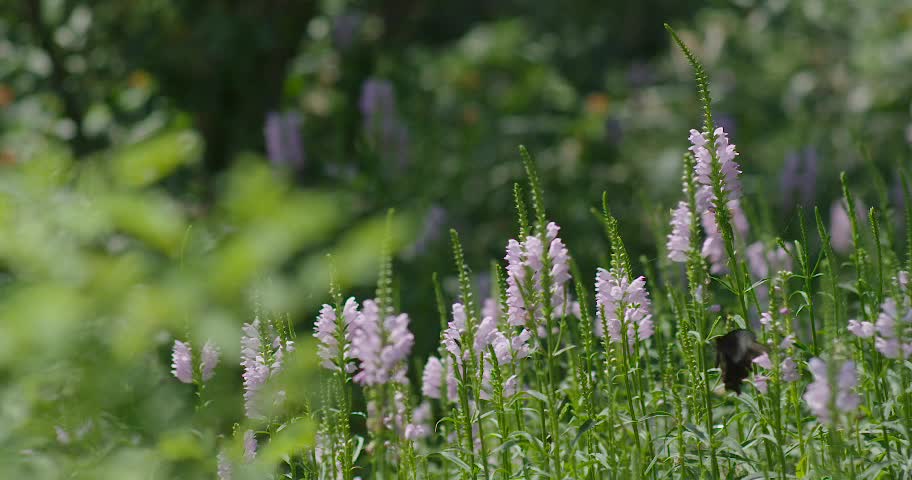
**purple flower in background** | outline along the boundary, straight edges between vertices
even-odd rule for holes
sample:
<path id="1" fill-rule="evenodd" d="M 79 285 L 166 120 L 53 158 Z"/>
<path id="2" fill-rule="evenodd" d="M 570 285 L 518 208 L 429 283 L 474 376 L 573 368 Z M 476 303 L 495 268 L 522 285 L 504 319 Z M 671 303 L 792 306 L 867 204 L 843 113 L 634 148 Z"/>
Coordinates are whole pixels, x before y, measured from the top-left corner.
<path id="1" fill-rule="evenodd" d="M 861 400 L 859 395 L 853 392 L 858 383 L 858 377 L 854 362 L 848 361 L 842 365 L 837 379 L 838 391 L 836 399 L 836 406 L 842 411 L 848 413 L 855 411 L 860 404 Z"/>
<path id="2" fill-rule="evenodd" d="M 360 32 L 364 20 L 363 15 L 357 12 L 352 12 L 339 15 L 333 18 L 332 33 L 333 44 L 338 50 L 345 51 L 351 48 L 354 44 Z"/>
<path id="3" fill-rule="evenodd" d="M 201 359 L 201 377 L 204 382 L 210 380 L 214 375 L 214 371 L 219 361 L 220 353 L 217 347 L 209 341 L 207 341 L 202 348 Z"/>
<path id="4" fill-rule="evenodd" d="M 829 408 L 832 395 L 830 387 L 826 364 L 821 359 L 814 357 L 809 362 L 809 368 L 815 379 L 807 388 L 806 392 L 803 397 L 812 413 L 822 421 L 829 422 L 831 412 Z"/>
<path id="5" fill-rule="evenodd" d="M 398 115 L 393 85 L 386 80 L 372 78 L 365 81 L 362 88 L 359 104 L 364 124 L 364 130 L 371 145 L 385 157 L 397 159 L 399 168 L 403 167 L 408 163 L 409 149 L 409 135 L 408 130 Z"/>
<path id="6" fill-rule="evenodd" d="M 233 473 L 233 469 L 230 461 L 227 454 L 223 449 L 217 454 L 217 475 L 219 480 L 232 480 Z"/>
<path id="7" fill-rule="evenodd" d="M 832 204 L 830 211 L 830 226 L 831 246 L 836 252 L 845 254 L 852 250 L 854 244 L 852 234 L 851 220 L 846 207 L 846 203 L 844 199 L 839 199 Z M 864 215 L 865 209 L 862 203 L 856 197 L 855 202 L 856 220 L 860 223 L 864 223 Z"/>
<path id="8" fill-rule="evenodd" d="M 172 374 L 180 381 L 188 384 L 193 382 L 193 377 L 192 354 L 190 344 L 175 340 L 172 353 Z"/>
<path id="9" fill-rule="evenodd" d="M 414 257 L 422 254 L 426 252 L 427 248 L 440 238 L 447 216 L 447 210 L 437 205 L 433 205 L 427 212 L 423 220 L 421 230 L 412 244 L 406 251 L 406 257 Z"/>
<path id="10" fill-rule="evenodd" d="M 268 158 L 272 164 L 293 169 L 298 169 L 304 166 L 305 158 L 301 140 L 301 127 L 302 121 L 300 115 L 294 112 L 280 113 L 270 111 L 267 115 L 264 130 L 264 134 Z"/>
<path id="11" fill-rule="evenodd" d="M 740 200 L 730 200 L 728 203 L 729 209 L 731 213 L 732 222 L 735 232 L 743 238 L 746 238 L 749 231 L 749 223 L 747 217 L 740 204 Z"/>
<path id="12" fill-rule="evenodd" d="M 792 267 L 791 262 L 791 258 L 786 250 L 777 245 L 773 247 L 769 248 L 762 242 L 758 241 L 748 246 L 746 250 L 746 254 L 751 273 L 757 279 L 764 279 L 779 271 L 790 271 Z"/>
<path id="13" fill-rule="evenodd" d="M 701 221 L 706 236 L 700 254 L 710 262 L 710 272 L 714 274 L 720 274 L 727 270 L 725 263 L 727 256 L 722 235 L 718 228 L 714 213 L 710 210 L 706 210 L 701 216 Z"/>
<path id="14" fill-rule="evenodd" d="M 434 356 L 428 357 L 428 359 L 422 375 L 422 395 L 428 398 L 440 399 L 442 391 L 444 367 L 440 360 Z"/>
<path id="15" fill-rule="evenodd" d="M 405 439 L 415 441 L 430 436 L 432 429 L 429 424 L 432 414 L 429 402 L 423 402 L 420 406 L 413 411 L 411 423 L 407 424 L 404 430 L 404 435 Z"/>
<path id="16" fill-rule="evenodd" d="M 854 362 L 850 361 L 845 362 L 839 370 L 835 395 L 830 383 L 829 373 L 827 364 L 820 359 L 815 357 L 809 361 L 809 368 L 814 377 L 814 381 L 808 387 L 803 397 L 812 413 L 822 422 L 830 423 L 834 413 L 830 409 L 830 405 L 835 399 L 835 406 L 839 411 L 847 414 L 853 412 L 860 405 L 860 397 L 853 390 L 857 384 L 857 374 Z"/>
<path id="17" fill-rule="evenodd" d="M 912 351 L 912 342 L 901 343 L 900 339 L 912 339 L 912 333 L 908 330 L 912 322 L 912 306 L 908 295 L 902 294 L 900 299 L 901 303 L 891 297 L 886 298 L 881 307 L 881 311 L 874 326 L 877 336 L 875 340 L 875 348 L 885 356 L 892 359 L 907 358 Z M 850 330 L 853 325 L 850 320 Z M 862 327 L 856 327 L 857 331 Z"/>
<path id="18" fill-rule="evenodd" d="M 257 448 L 257 442 L 253 429 L 245 431 L 243 440 L 244 446 L 244 457 L 246 462 L 251 462 L 255 459 Z"/>
<path id="19" fill-rule="evenodd" d="M 782 362 L 780 367 L 781 374 L 783 381 L 791 383 L 796 381 L 800 379 L 797 367 L 797 363 L 790 357 L 786 357 Z"/>
<path id="20" fill-rule="evenodd" d="M 668 237 L 666 247 L 668 251 L 668 258 L 674 262 L 686 262 L 691 247 L 690 242 L 691 228 L 693 215 L 690 211 L 688 203 L 684 201 L 680 201 L 676 209 L 673 211 L 671 220 L 672 230 Z"/>
<path id="21" fill-rule="evenodd" d="M 606 326 L 612 342 L 619 344 L 622 340 L 622 328 L 625 324 L 627 328 L 627 341 L 632 346 L 636 340 L 645 341 L 654 334 L 654 327 L 649 309 L 650 303 L 645 285 L 645 278 L 641 276 L 631 282 L 623 271 L 617 274 L 599 267 L 596 277 L 597 322 L 594 328 L 596 336 L 600 337 L 604 335 L 602 324 Z"/>
<path id="22" fill-rule="evenodd" d="M 65 429 L 60 426 L 54 426 L 56 441 L 62 445 L 66 445 L 70 444 L 71 440 L 71 436 Z"/>
<path id="23" fill-rule="evenodd" d="M 737 119 L 732 115 L 725 112 L 721 112 L 715 115 L 715 123 L 717 127 L 723 129 L 723 131 L 727 133 L 727 136 L 733 139 L 736 135 L 737 129 Z"/>
<path id="24" fill-rule="evenodd" d="M 492 298 L 486 298 L 482 303 L 482 317 L 491 317 L 495 319 L 495 320 L 499 320 L 501 316 L 501 306 L 499 302 Z"/>
<path id="25" fill-rule="evenodd" d="M 869 338 L 875 335 L 875 326 L 871 322 L 865 321 L 860 321 L 854 320 L 849 320 L 847 330 L 852 334 L 860 338 Z"/>
<path id="26" fill-rule="evenodd" d="M 628 68 L 627 79 L 629 84 L 633 87 L 643 87 L 651 85 L 656 82 L 656 77 L 655 68 L 649 63 L 635 62 Z"/>
<path id="27" fill-rule="evenodd" d="M 769 377 L 765 375 L 754 375 L 754 383 L 757 390 L 762 394 L 767 394 L 768 390 L 768 385 Z"/>
<path id="28" fill-rule="evenodd" d="M 808 205 L 812 203 L 815 195 L 819 160 L 817 150 L 811 146 L 807 146 L 800 152 L 792 151 L 787 154 L 780 177 L 780 184 L 784 206 L 791 206 L 794 201 L 794 195 L 797 193 L 802 203 Z"/>
<path id="29" fill-rule="evenodd" d="M 605 120 L 605 137 L 608 143 L 614 145 L 620 145 L 624 137 L 624 126 L 618 118 L 612 116 Z"/>

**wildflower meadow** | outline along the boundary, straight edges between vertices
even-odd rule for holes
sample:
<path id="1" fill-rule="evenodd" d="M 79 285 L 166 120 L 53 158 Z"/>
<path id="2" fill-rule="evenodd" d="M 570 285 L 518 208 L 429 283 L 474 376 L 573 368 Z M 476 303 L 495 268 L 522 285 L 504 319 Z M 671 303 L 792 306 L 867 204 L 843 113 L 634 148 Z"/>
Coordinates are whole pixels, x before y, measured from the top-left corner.
<path id="1" fill-rule="evenodd" d="M 515 129 L 508 150 L 482 145 L 484 105 L 468 101 L 459 141 L 415 120 L 420 100 L 403 101 L 391 82 L 373 75 L 356 84 L 357 97 L 300 95 L 305 107 L 265 112 L 259 130 L 264 156 L 241 150 L 234 165 L 212 155 L 211 140 L 244 142 L 241 123 L 213 134 L 213 118 L 175 115 L 157 135 L 134 142 L 121 141 L 167 116 L 139 97 L 154 77 L 135 77 L 117 102 L 143 104 L 149 118 L 134 125 L 109 126 L 111 147 L 93 152 L 92 119 L 100 123 L 97 103 L 66 142 L 36 142 L 20 130 L 2 137 L 19 141 L 18 158 L 0 166 L 0 420 L 0 478 L 401 480 L 802 479 L 912 479 L 912 187 L 907 153 L 876 139 L 857 138 L 852 162 L 827 161 L 825 149 L 808 146 L 786 150 L 774 174 L 762 158 L 814 117 L 790 116 L 788 133 L 749 126 L 765 114 L 734 116 L 721 110 L 714 94 L 731 99 L 730 70 L 703 62 L 750 49 L 736 40 L 715 54 L 692 32 L 665 25 L 660 34 L 687 73 L 670 81 L 663 106 L 680 102 L 683 121 L 657 129 L 653 139 L 637 140 L 649 128 L 632 122 L 624 134 L 601 112 L 610 100 L 589 96 L 557 154 L 543 139 L 561 132 L 520 128 L 520 104 L 496 106 Z M 286 96 L 314 72 L 318 47 L 350 52 L 381 37 L 377 18 L 355 10 L 308 23 L 309 35 L 323 40 L 290 65 Z M 479 61 L 477 72 L 528 68 L 529 96 L 561 96 L 563 82 L 531 64 L 508 67 L 509 48 L 482 59 L 480 38 L 528 38 L 509 22 L 466 39 L 462 52 L 421 75 L 434 82 Z M 566 150 L 605 148 L 621 158 L 632 149 L 625 142 L 669 145 L 674 159 L 664 168 L 644 157 L 564 183 Z M 449 167 L 449 159 L 486 150 L 507 152 L 502 164 Z M 320 134 L 312 110 L 341 104 L 337 131 Z M 467 76 L 434 107 L 446 113 L 479 78 Z M 824 105 L 812 110 L 833 132 L 864 132 L 833 118 Z M 892 129 L 889 102 L 880 96 L 876 130 Z M 647 116 L 652 94 L 642 94 L 623 108 Z M 668 169 L 674 178 L 668 195 L 650 195 Z M 72 12 L 67 28 L 76 36 L 87 20 Z M 366 62 L 338 55 L 331 70 Z M 314 166 L 336 154 L 363 160 Z M 597 123 L 607 136 L 587 141 L 585 131 Z M 651 82 L 650 74 L 638 66 L 636 82 Z M 320 174 L 332 181 L 317 186 L 307 183 Z M 338 136 L 358 128 L 357 142 Z"/>
<path id="2" fill-rule="evenodd" d="M 671 34 L 695 69 L 697 93 L 703 106 L 703 124 L 690 131 L 682 163 L 681 199 L 671 211 L 663 258 L 633 263 L 606 200 L 593 219 L 603 225 L 610 253 L 606 265 L 586 274 L 577 267 L 556 223 L 549 216 L 535 161 L 524 147 L 518 148 L 528 182 L 514 184 L 517 233 L 506 242 L 504 258 L 493 260 L 489 290 L 476 290 L 457 230 L 449 230 L 459 293 L 448 299 L 434 276 L 438 312 L 405 313 L 398 309 L 390 247 L 381 255 L 379 280 L 374 298 L 347 297 L 334 283 L 314 325 L 316 351 L 298 352 L 287 324 L 279 316 L 259 314 L 243 326 L 241 343 L 245 420 L 224 443 L 217 459 L 220 479 L 234 478 L 235 471 L 289 478 L 507 479 L 702 478 L 901 478 L 912 475 L 909 445 L 912 411 L 907 358 L 912 351 L 909 269 L 912 256 L 880 232 L 883 214 L 891 205 L 859 212 L 843 175 L 846 225 L 827 227 L 817 206 L 809 220 L 799 209 L 799 236 L 791 239 L 753 231 L 742 205 L 758 201 L 742 194 L 739 153 L 723 128 L 714 124 L 708 78 L 700 62 L 669 27 Z M 315 355 L 324 371 L 318 400 L 297 409 L 286 409 L 287 393 L 272 377 L 281 373 L 286 355 Z M 197 359 L 185 342 L 174 340 L 172 372 L 177 380 L 203 388 L 219 358 L 208 342 Z M 409 330 L 414 315 L 438 317 L 442 329 L 436 353 L 423 362 L 411 357 L 416 338 Z M 281 457 L 269 453 L 284 431 L 304 421 L 313 429 L 312 445 L 287 445 Z M 834 235 L 850 246 L 848 256 L 833 251 Z M 903 176 L 904 199 L 911 194 Z M 364 404 L 352 401 L 357 391 Z"/>

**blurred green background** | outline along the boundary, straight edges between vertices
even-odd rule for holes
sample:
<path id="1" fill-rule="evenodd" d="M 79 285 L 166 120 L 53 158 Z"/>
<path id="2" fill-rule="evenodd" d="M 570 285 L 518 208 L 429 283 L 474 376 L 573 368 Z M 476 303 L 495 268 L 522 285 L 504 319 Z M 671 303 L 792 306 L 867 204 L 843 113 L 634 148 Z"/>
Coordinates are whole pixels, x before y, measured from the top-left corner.
<path id="1" fill-rule="evenodd" d="M 668 209 L 678 196 L 687 132 L 701 123 L 690 68 L 671 45 L 661 23 L 670 23 L 709 67 L 717 118 L 738 145 L 755 237 L 796 234 L 794 202 L 828 208 L 838 195 L 838 172 L 845 169 L 868 206 L 898 195 L 898 167 L 907 165 L 912 132 L 912 1 L 779 0 L 594 2 L 468 1 L 116 0 L 0 0 L 0 472 L 1 478 L 200 478 L 214 471 L 214 447 L 242 416 L 238 343 L 240 325 L 259 311 L 289 317 L 298 330 L 301 350 L 310 356 L 309 329 L 319 304 L 326 301 L 331 269 L 348 295 L 371 296 L 387 209 L 397 210 L 392 227 L 399 308 L 411 314 L 418 360 L 434 349 L 439 328 L 430 277 L 438 271 L 451 298 L 456 290 L 446 230 L 458 229 L 481 291 L 487 290 L 490 261 L 502 258 L 506 240 L 516 234 L 511 186 L 523 177 L 516 146 L 524 143 L 537 157 L 550 214 L 585 275 L 606 255 L 603 233 L 589 212 L 605 190 L 632 254 L 654 260 L 664 240 Z M 200 344 L 211 338 L 224 356 L 204 412 L 195 415 L 193 390 L 169 377 L 170 346 L 176 336 Z M 55 426 L 73 437 L 63 443 Z"/>

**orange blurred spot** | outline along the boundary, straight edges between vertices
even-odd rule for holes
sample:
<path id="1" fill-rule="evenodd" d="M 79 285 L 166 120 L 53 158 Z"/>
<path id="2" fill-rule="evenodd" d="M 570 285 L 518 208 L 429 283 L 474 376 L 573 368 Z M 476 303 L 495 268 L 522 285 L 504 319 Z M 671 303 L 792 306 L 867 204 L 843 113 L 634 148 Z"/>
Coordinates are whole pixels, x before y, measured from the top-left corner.
<path id="1" fill-rule="evenodd" d="M 468 70 L 461 75 L 459 79 L 459 84 L 460 86 L 469 90 L 474 90 L 478 89 L 481 83 L 481 78 L 479 73 L 475 70 Z"/>
<path id="2" fill-rule="evenodd" d="M 9 87 L 5 85 L 0 85 L 0 107 L 5 107 L 12 103 L 15 97 L 13 90 Z"/>
<path id="3" fill-rule="evenodd" d="M 474 106 L 468 106 L 464 108 L 462 113 L 463 121 L 466 125 L 474 125 L 478 122 L 480 117 L 480 113 L 478 108 Z"/>
<path id="4" fill-rule="evenodd" d="M 128 79 L 128 83 L 132 88 L 147 89 L 151 81 L 150 77 L 148 73 L 142 70 L 139 70 L 132 72 Z"/>
<path id="5" fill-rule="evenodd" d="M 590 114 L 603 115 L 608 113 L 610 102 L 609 97 L 603 93 L 590 93 L 585 100 L 585 111 Z"/>
<path id="6" fill-rule="evenodd" d="M 15 165 L 17 162 L 16 155 L 10 151 L 5 150 L 0 152 L 0 165 Z"/>

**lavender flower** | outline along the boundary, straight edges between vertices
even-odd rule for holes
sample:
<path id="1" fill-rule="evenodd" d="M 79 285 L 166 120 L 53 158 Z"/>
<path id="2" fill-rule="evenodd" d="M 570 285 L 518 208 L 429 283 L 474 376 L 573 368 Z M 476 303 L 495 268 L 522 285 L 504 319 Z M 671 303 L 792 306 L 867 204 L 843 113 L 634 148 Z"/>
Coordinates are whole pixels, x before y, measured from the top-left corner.
<path id="1" fill-rule="evenodd" d="M 400 168 L 408 162 L 408 151 L 409 135 L 406 127 L 398 116 L 393 86 L 388 80 L 370 79 L 363 84 L 359 105 L 364 121 L 364 129 L 372 145 L 388 157 L 397 157 Z"/>
<path id="2" fill-rule="evenodd" d="M 902 295 L 900 304 L 895 298 L 887 297 L 881 306 L 881 311 L 874 326 L 877 334 L 875 341 L 875 348 L 885 356 L 892 359 L 905 358 L 912 352 L 912 342 L 901 343 L 901 339 L 912 340 L 912 333 L 908 330 L 912 322 L 912 307 L 908 295 Z M 850 331 L 853 326 L 850 320 Z"/>
<path id="3" fill-rule="evenodd" d="M 246 462 L 251 462 L 255 459 L 257 448 L 257 441 L 253 430 L 247 430 L 244 434 L 244 440 L 243 438 L 244 448 L 244 457 Z"/>
<path id="4" fill-rule="evenodd" d="M 836 400 L 836 407 L 842 411 L 848 413 L 855 411 L 859 406 L 861 401 L 860 396 L 852 391 L 857 387 L 858 381 L 857 373 L 854 362 L 848 361 L 842 365 L 837 381 L 838 389 Z"/>
<path id="5" fill-rule="evenodd" d="M 355 12 L 337 15 L 339 16 L 333 17 L 332 36 L 333 42 L 336 48 L 342 51 L 346 51 L 352 47 L 360 32 L 364 20 L 362 14 Z"/>
<path id="6" fill-rule="evenodd" d="M 830 211 L 830 227 L 831 245 L 835 252 L 845 254 L 852 250 L 854 244 L 853 240 L 851 222 L 848 212 L 847 205 L 844 199 L 836 200 L 831 206 Z M 855 197 L 855 202 L 856 220 L 860 223 L 865 221 L 863 212 L 866 210 L 859 199 Z"/>
<path id="7" fill-rule="evenodd" d="M 649 309 L 650 303 L 645 286 L 645 280 L 642 276 L 630 281 L 624 272 L 617 274 L 599 267 L 596 277 L 596 286 L 597 316 L 599 320 L 595 327 L 595 335 L 600 337 L 604 335 L 602 324 L 607 325 L 609 335 L 613 342 L 618 343 L 622 341 L 621 328 L 626 324 L 628 344 L 633 345 L 636 340 L 645 341 L 653 335 L 654 327 Z"/>
<path id="8" fill-rule="evenodd" d="M 360 371 L 353 377 L 356 383 L 369 386 L 385 384 L 391 382 L 405 384 L 407 380 L 404 361 L 408 356 L 414 343 L 414 335 L 408 330 L 409 318 L 407 314 L 389 315 L 382 320 L 378 304 L 373 300 L 364 300 L 362 312 L 354 319 L 351 332 L 352 357 L 358 360 Z"/>
<path id="9" fill-rule="evenodd" d="M 329 370 L 351 372 L 355 366 L 348 361 L 351 357 L 349 345 L 350 330 L 352 324 L 358 316 L 358 305 L 354 298 L 348 298 L 343 307 L 343 324 L 339 325 L 335 309 L 331 305 L 324 304 L 321 309 L 315 327 L 314 337 L 318 339 L 318 355 L 322 360 L 321 365 Z M 342 333 L 342 345 L 340 346 L 340 326 Z M 342 351 L 341 363 L 340 365 L 340 347 Z"/>
<path id="10" fill-rule="evenodd" d="M 55 426 L 54 428 L 57 441 L 59 443 L 62 445 L 66 445 L 70 444 L 71 440 L 71 436 L 65 429 L 60 426 Z"/>
<path id="11" fill-rule="evenodd" d="M 806 392 L 803 397 L 807 403 L 812 413 L 822 421 L 829 422 L 830 416 L 829 404 L 832 396 L 829 382 L 826 364 L 818 358 L 812 358 L 809 362 L 809 368 L 815 379 L 807 388 Z"/>
<path id="12" fill-rule="evenodd" d="M 790 357 L 786 357 L 782 362 L 780 366 L 780 370 L 783 381 L 791 383 L 799 380 L 800 378 L 798 371 L 796 362 Z"/>
<path id="13" fill-rule="evenodd" d="M 172 374 L 180 381 L 188 384 L 193 382 L 193 377 L 192 354 L 190 344 L 175 340 L 172 353 Z"/>
<path id="14" fill-rule="evenodd" d="M 432 414 L 429 402 L 424 402 L 413 411 L 412 420 L 404 429 L 404 437 L 408 440 L 413 441 L 428 437 L 432 430 L 429 424 Z"/>
<path id="15" fill-rule="evenodd" d="M 257 405 L 257 395 L 270 377 L 278 373 L 281 369 L 285 354 L 294 351 L 294 343 L 290 341 L 282 341 L 281 337 L 275 336 L 271 326 L 265 329 L 258 317 L 251 323 L 247 323 L 242 326 L 241 349 L 241 365 L 244 369 L 242 376 L 244 386 L 245 412 L 248 418 L 255 419 L 264 418 Z M 284 399 L 285 391 L 278 391 L 272 403 L 279 404 Z M 274 338 L 272 342 L 268 343 L 263 342 L 263 337 Z"/>
<path id="16" fill-rule="evenodd" d="M 681 263 L 687 261 L 687 257 L 691 247 L 690 243 L 691 227 L 693 219 L 688 203 L 684 201 L 680 201 L 677 207 L 672 214 L 672 231 L 668 236 L 668 240 L 666 245 L 668 252 L 668 257 L 671 261 Z"/>
<path id="17" fill-rule="evenodd" d="M 217 475 L 219 480 L 232 480 L 233 474 L 233 469 L 230 461 L 227 454 L 224 450 L 220 450 L 217 456 Z"/>
<path id="18" fill-rule="evenodd" d="M 812 203 L 815 195 L 817 176 L 818 157 L 817 150 L 810 146 L 805 148 L 800 152 L 794 151 L 787 153 L 780 177 L 780 185 L 784 205 L 791 207 L 795 193 L 799 194 L 801 202 L 806 205 Z"/>
<path id="19" fill-rule="evenodd" d="M 754 383 L 757 390 L 762 394 L 768 394 L 768 385 L 769 377 L 766 375 L 754 375 Z"/>
<path id="20" fill-rule="evenodd" d="M 708 148 L 708 133 L 704 133 L 691 129 L 689 139 L 692 145 L 689 149 L 693 152 L 696 160 L 694 168 L 697 181 L 701 186 L 698 196 L 698 211 L 702 212 L 708 209 L 714 200 L 714 194 L 712 190 L 712 155 Z M 735 150 L 735 146 L 729 144 L 725 131 L 720 127 L 715 130 L 715 151 L 723 176 L 723 189 L 727 194 L 727 200 L 737 200 L 741 194 L 741 186 L 739 176 L 741 172 L 740 167 L 734 160 L 738 154 Z"/>
<path id="21" fill-rule="evenodd" d="M 814 377 L 814 381 L 808 387 L 803 397 L 812 412 L 821 422 L 830 423 L 834 413 L 830 409 L 830 404 L 835 400 L 836 408 L 845 413 L 852 413 L 860 405 L 860 397 L 852 391 L 857 384 L 857 374 L 854 362 L 848 361 L 843 364 L 839 371 L 835 396 L 830 384 L 829 372 L 826 363 L 816 357 L 809 360 L 809 368 Z"/>
<path id="22" fill-rule="evenodd" d="M 447 211 L 442 207 L 438 205 L 433 205 L 427 212 L 422 222 L 421 230 L 412 244 L 406 251 L 407 257 L 413 257 L 421 255 L 427 251 L 428 247 L 440 238 L 447 216 Z"/>
<path id="23" fill-rule="evenodd" d="M 301 143 L 301 118 L 297 113 L 291 112 L 285 113 L 269 112 L 267 116 L 264 131 L 268 158 L 274 165 L 293 168 L 303 167 L 305 160 L 303 149 Z"/>
<path id="24" fill-rule="evenodd" d="M 482 317 L 491 317 L 496 321 L 500 319 L 501 313 L 501 308 L 499 302 L 492 298 L 486 298 L 482 304 Z"/>
<path id="25" fill-rule="evenodd" d="M 447 359 L 442 361 L 436 357 L 432 356 L 428 360 L 422 376 L 422 395 L 428 398 L 446 400 L 453 402 L 458 401 L 457 382 L 453 368 L 449 368 Z M 446 389 L 444 392 L 444 382 L 446 382 Z M 444 373 L 446 373 L 446 377 L 444 379 Z"/>
<path id="26" fill-rule="evenodd" d="M 431 355 L 428 359 L 422 375 L 422 395 L 428 398 L 437 399 L 441 398 L 443 379 L 443 365 L 437 357 Z"/>
<path id="27" fill-rule="evenodd" d="M 849 320 L 847 330 L 854 335 L 860 338 L 869 338 L 875 335 L 875 326 L 871 322 L 865 321 L 860 321 L 854 320 Z"/>
<path id="28" fill-rule="evenodd" d="M 257 317 L 253 322 L 244 324 L 242 328 L 241 347 L 241 365 L 245 368 L 242 375 L 244 386 L 245 412 L 248 418 L 260 418 L 261 416 L 255 405 L 255 397 L 271 374 L 263 356 L 263 347 L 260 335 L 260 321 Z"/>
<path id="29" fill-rule="evenodd" d="M 758 365 L 766 369 L 772 369 L 772 364 L 768 354 L 766 352 L 754 358 L 752 361 Z"/>
<path id="30" fill-rule="evenodd" d="M 728 206 L 732 216 L 732 222 L 735 232 L 742 238 L 746 238 L 749 231 L 749 222 L 745 213 L 740 204 L 740 200 L 737 199 L 728 201 Z"/>
<path id="31" fill-rule="evenodd" d="M 210 380 L 214 375 L 215 369 L 219 361 L 220 353 L 218 348 L 214 344 L 207 340 L 202 349 L 200 370 L 202 379 L 204 382 Z"/>
<path id="32" fill-rule="evenodd" d="M 785 270 L 790 271 L 792 267 L 791 262 L 791 258 L 786 250 L 779 246 L 768 249 L 764 243 L 758 241 L 748 246 L 745 253 L 748 258 L 748 262 L 752 275 L 757 279 L 764 279 L 769 277 L 771 273 Z"/>
<path id="33" fill-rule="evenodd" d="M 724 244 L 724 240 L 719 230 L 716 222 L 715 215 L 711 210 L 706 210 L 701 216 L 701 220 L 706 237 L 700 254 L 710 262 L 710 272 L 714 274 L 719 274 L 726 271 L 725 260 L 727 256 Z"/>
<path id="34" fill-rule="evenodd" d="M 544 246 L 539 236 L 529 236 L 521 243 L 513 239 L 508 242 L 505 259 L 507 263 L 507 313 L 508 323 L 512 326 L 525 326 L 530 318 L 540 323 L 543 313 L 539 307 L 530 312 L 525 301 L 523 288 L 526 282 L 530 280 L 535 288 L 540 289 L 543 266 Z M 570 279 L 569 254 L 558 234 L 560 228 L 553 221 L 546 225 L 546 239 L 548 243 L 548 254 L 551 264 L 551 288 L 550 297 L 552 310 L 557 317 L 570 313 L 570 305 L 566 293 L 567 283 Z M 531 279 L 526 279 L 529 272 L 533 275 Z"/>
<path id="35" fill-rule="evenodd" d="M 548 254 L 551 260 L 551 267 L 550 276 L 552 284 L 552 305 L 558 316 L 563 316 L 569 313 L 565 286 L 571 278 L 570 272 L 569 259 L 570 259 L 568 250 L 558 235 L 560 228 L 554 222 L 550 222 L 546 227 L 547 232 L 546 236 L 550 243 L 549 244 Z"/>

